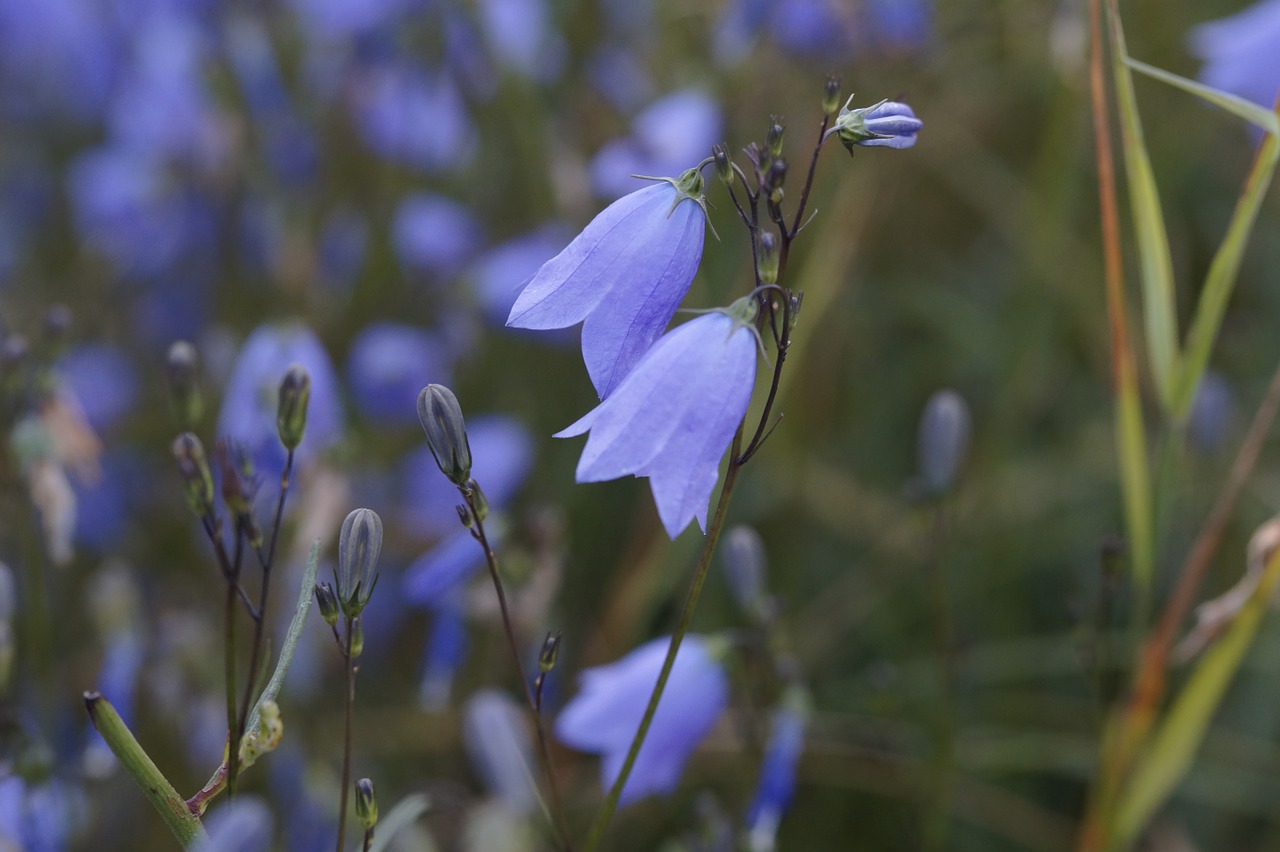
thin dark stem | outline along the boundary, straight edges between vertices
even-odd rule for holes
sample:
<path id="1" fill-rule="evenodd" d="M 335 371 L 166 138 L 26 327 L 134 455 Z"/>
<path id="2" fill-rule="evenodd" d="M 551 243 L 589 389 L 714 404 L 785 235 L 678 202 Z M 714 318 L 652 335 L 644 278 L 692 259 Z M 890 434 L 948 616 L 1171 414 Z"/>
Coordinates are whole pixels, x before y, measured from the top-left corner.
<path id="1" fill-rule="evenodd" d="M 344 852 L 345 828 L 348 805 L 348 789 L 350 785 L 350 768 L 353 734 L 353 720 L 356 670 L 352 653 L 353 617 L 347 616 L 345 620 L 346 638 L 342 648 L 345 666 L 345 714 L 343 759 L 336 852 Z"/>
<path id="2" fill-rule="evenodd" d="M 935 627 L 935 652 L 937 656 L 939 697 L 936 722 L 937 750 L 930 807 L 926 828 L 924 849 L 945 849 L 950 808 L 950 791 L 955 755 L 955 725 L 953 717 L 953 706 L 955 690 L 955 665 L 950 606 L 949 577 L 942 555 L 945 533 L 944 507 L 939 503 L 934 510 L 928 548 L 927 560 L 930 568 Z"/>
<path id="3" fill-rule="evenodd" d="M 805 182 L 803 186 L 799 201 L 788 236 L 792 240 L 798 234 L 816 172 L 816 168 L 822 146 L 826 137 L 826 133 L 830 123 L 830 115 L 824 115 L 818 135 L 818 140 L 813 149 Z"/>
<path id="4" fill-rule="evenodd" d="M 365 831 L 363 846 L 363 852 L 370 852 L 374 837 L 374 829 L 370 828 Z"/>
<path id="5" fill-rule="evenodd" d="M 475 496 L 475 490 L 470 488 L 459 488 L 474 522 L 473 534 L 482 547 L 498 601 L 506 639 L 534 724 L 550 793 L 552 810 L 564 852 L 572 852 L 572 843 L 547 735 L 540 712 L 540 697 L 535 697 L 524 671 L 495 554 L 488 540 Z"/>
<path id="6" fill-rule="evenodd" d="M 234 798 L 237 786 L 239 762 L 238 755 L 239 741 L 233 737 L 237 727 L 235 630 L 236 595 L 237 585 L 233 577 L 228 577 L 224 610 L 224 668 L 228 738 L 226 763 L 228 767 L 227 782 L 227 790 L 229 798 Z"/>
<path id="7" fill-rule="evenodd" d="M 664 662 L 635 736 L 632 741 L 625 760 L 590 829 L 585 852 L 595 851 L 617 807 L 620 796 L 629 777 L 653 719 L 684 637 L 688 630 L 722 530 L 728 507 L 737 479 L 737 473 L 743 463 L 739 458 L 744 425 L 740 424 L 732 442 L 730 460 L 715 512 L 707 531 L 706 540 L 695 569 L 690 588 L 669 645 Z"/>
<path id="8" fill-rule="evenodd" d="M 735 454 L 734 459 L 739 467 L 749 461 L 763 444 L 770 415 L 779 390 L 782 371 L 790 344 L 790 330 L 791 322 L 790 297 L 789 292 L 784 295 L 783 320 L 781 335 L 777 345 L 773 375 L 768 395 L 755 431 L 746 449 L 740 456 Z"/>

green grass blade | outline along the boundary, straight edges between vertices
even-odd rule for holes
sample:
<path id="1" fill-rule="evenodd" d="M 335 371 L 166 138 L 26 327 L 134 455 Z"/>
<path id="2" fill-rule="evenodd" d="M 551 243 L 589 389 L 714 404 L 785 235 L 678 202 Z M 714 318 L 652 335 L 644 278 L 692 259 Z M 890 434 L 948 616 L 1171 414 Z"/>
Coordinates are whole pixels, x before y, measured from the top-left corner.
<path id="1" fill-rule="evenodd" d="M 1158 192 L 1146 148 L 1131 75 L 1126 61 L 1128 56 L 1115 0 L 1107 3 L 1112 39 L 1112 72 L 1115 84 L 1127 183 L 1140 259 L 1145 333 L 1149 359 L 1158 397 L 1164 407 L 1170 410 L 1179 360 L 1175 291 L 1170 251 Z"/>
<path id="2" fill-rule="evenodd" d="M 1113 840 L 1118 848 L 1128 848 L 1187 772 L 1204 738 L 1213 714 L 1256 636 L 1263 616 L 1280 578 L 1280 553 L 1279 549 L 1272 553 L 1257 587 L 1220 640 L 1207 651 L 1185 686 L 1173 703 L 1147 750 L 1137 763 L 1116 812 Z"/>
<path id="3" fill-rule="evenodd" d="M 279 656 L 276 668 L 270 680 L 255 704 L 249 718 L 246 730 L 251 731 L 256 729 L 262 704 L 269 700 L 275 700 L 280 690 L 307 619 L 314 597 L 315 582 L 318 570 L 318 560 L 319 540 L 315 540 L 311 548 L 300 589 L 296 609 Z"/>
<path id="4" fill-rule="evenodd" d="M 1126 56 L 1123 61 L 1132 69 L 1199 97 L 1234 114 L 1243 119 L 1274 135 L 1280 135 L 1280 118 L 1272 111 L 1232 94 L 1224 92 Z"/>
<path id="5" fill-rule="evenodd" d="M 380 819 L 376 825 L 374 838 L 370 846 L 370 852 L 384 852 L 399 831 L 411 824 L 430 808 L 431 802 L 426 794 L 412 794 L 404 798 Z"/>

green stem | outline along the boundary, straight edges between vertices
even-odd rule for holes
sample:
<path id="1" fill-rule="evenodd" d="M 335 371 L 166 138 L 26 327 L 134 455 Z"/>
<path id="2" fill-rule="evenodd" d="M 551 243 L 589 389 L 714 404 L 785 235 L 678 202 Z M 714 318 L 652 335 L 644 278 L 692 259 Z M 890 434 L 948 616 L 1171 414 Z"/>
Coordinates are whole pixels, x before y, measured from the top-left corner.
<path id="1" fill-rule="evenodd" d="M 337 852 L 343 852 L 345 837 L 345 828 L 350 780 L 350 763 L 353 737 L 352 732 L 355 688 L 355 668 L 352 651 L 353 618 L 347 617 L 345 621 L 346 637 L 343 649 L 346 676 L 345 691 L 345 716 L 343 762 L 340 797 L 339 817 L 336 847 Z"/>
<path id="2" fill-rule="evenodd" d="M 592 825 L 585 847 L 585 852 L 595 851 L 617 807 L 621 793 L 628 779 L 653 719 L 684 637 L 687 632 L 711 563 L 711 559 L 723 528 L 729 502 L 736 483 L 738 470 L 744 462 L 739 459 L 743 434 L 741 423 L 732 442 L 727 471 L 714 516 L 707 530 L 706 541 L 697 563 L 691 585 L 676 627 L 673 633 L 663 665 L 638 728 L 621 769 Z"/>
<path id="3" fill-rule="evenodd" d="M 238 724 L 238 715 L 236 693 L 235 615 L 236 603 L 236 589 L 238 577 L 232 576 L 227 581 L 224 614 L 224 668 L 228 740 L 227 749 L 227 761 L 228 771 L 226 787 L 229 799 L 236 797 L 239 763 L 238 756 L 240 743 L 236 735 Z"/>
<path id="4" fill-rule="evenodd" d="M 955 662 L 952 634 L 948 573 L 942 557 L 942 549 L 945 537 L 945 516 L 940 502 L 934 509 L 930 536 L 928 559 L 932 573 L 932 595 L 935 614 L 935 637 L 939 683 L 939 697 L 936 720 L 937 756 L 934 771 L 931 808 L 925 830 L 924 849 L 945 849 L 949 825 L 951 777 L 954 771 L 955 753 L 955 722 L 953 716 L 955 685 Z"/>
<path id="5" fill-rule="evenodd" d="M 187 805 L 183 799 L 146 753 L 112 706 L 99 692 L 84 692 L 84 699 L 91 721 L 128 773 L 157 811 L 184 848 L 188 848 L 205 835 L 200 819 Z"/>

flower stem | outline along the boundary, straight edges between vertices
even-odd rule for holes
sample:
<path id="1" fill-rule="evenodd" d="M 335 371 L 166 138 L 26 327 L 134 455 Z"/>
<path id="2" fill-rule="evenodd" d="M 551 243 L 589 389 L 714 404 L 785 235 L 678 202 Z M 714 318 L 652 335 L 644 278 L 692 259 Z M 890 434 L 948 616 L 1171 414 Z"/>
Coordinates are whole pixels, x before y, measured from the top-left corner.
<path id="1" fill-rule="evenodd" d="M 523 669 L 504 590 L 498 569 L 496 556 L 487 538 L 476 497 L 475 488 L 459 488 L 474 522 L 474 535 L 485 553 L 486 563 L 495 589 L 508 646 L 533 719 L 551 798 L 551 804 L 557 829 L 564 852 L 572 852 L 572 842 L 559 789 L 558 779 L 552 759 L 549 742 L 540 712 L 540 697 L 535 697 Z"/>
<path id="2" fill-rule="evenodd" d="M 343 760 L 340 794 L 339 815 L 336 846 L 337 852 L 344 852 L 345 828 L 348 800 L 348 789 L 350 785 L 350 765 L 353 735 L 352 735 L 356 670 L 352 653 L 353 618 L 349 616 L 345 619 L 346 637 L 342 649 L 345 666 L 345 714 Z"/>
<path id="3" fill-rule="evenodd" d="M 673 632 L 663 665 L 636 733 L 632 741 L 625 760 L 591 827 L 584 852 L 594 852 L 617 807 L 619 799 L 635 763 L 661 699 L 681 644 L 688 630 L 722 530 L 739 469 L 746 461 L 739 456 L 744 427 L 740 424 L 732 443 L 727 471 L 714 516 L 708 528 L 705 543 L 695 568 L 693 579 L 676 627 Z"/>
<path id="4" fill-rule="evenodd" d="M 946 531 L 943 505 L 940 501 L 934 508 L 926 560 L 930 563 L 934 614 L 939 696 L 936 721 L 937 754 L 934 766 L 930 808 L 925 830 L 924 849 L 946 849 L 951 805 L 951 789 L 955 758 L 955 726 L 954 711 L 955 689 L 955 660 L 950 611 L 951 605 L 948 572 L 942 554 Z"/>
<path id="5" fill-rule="evenodd" d="M 224 669 L 228 739 L 227 748 L 227 759 L 228 771 L 226 788 L 229 798 L 235 798 L 237 787 L 239 761 L 238 757 L 239 741 L 236 736 L 238 716 L 236 698 L 236 665 L 235 632 L 236 590 L 238 585 L 239 549 L 239 530 L 237 530 L 237 540 L 236 557 L 231 573 L 226 577 L 226 594 L 224 610 Z"/>

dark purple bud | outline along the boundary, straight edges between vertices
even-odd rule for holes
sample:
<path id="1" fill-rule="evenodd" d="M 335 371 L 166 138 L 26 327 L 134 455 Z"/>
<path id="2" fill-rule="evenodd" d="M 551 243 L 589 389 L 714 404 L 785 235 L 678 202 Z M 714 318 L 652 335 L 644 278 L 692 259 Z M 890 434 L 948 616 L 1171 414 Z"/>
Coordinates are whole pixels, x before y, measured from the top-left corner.
<path id="1" fill-rule="evenodd" d="M 729 589 L 739 607 L 745 612 L 757 618 L 766 613 L 767 601 L 765 588 L 766 556 L 762 540 L 755 530 L 746 526 L 735 526 L 727 532 L 721 554 L 721 562 Z"/>
<path id="2" fill-rule="evenodd" d="M 450 389 L 442 385 L 430 384 L 420 392 L 418 400 L 418 415 L 426 436 L 428 445 L 440 469 L 448 479 L 460 488 L 467 487 L 472 465 L 470 449 L 460 405 Z"/>
<path id="3" fill-rule="evenodd" d="M 377 578 L 374 571 L 379 557 L 383 538 L 383 526 L 379 515 L 371 509 L 361 508 L 351 512 L 344 521 L 340 535 L 339 544 L 336 592 L 343 611 L 349 617 L 357 617 L 367 604 Z"/>
<path id="4" fill-rule="evenodd" d="M 280 385 L 277 414 L 277 429 L 280 441 L 287 450 L 295 450 L 302 440 L 305 430 L 311 386 L 309 374 L 301 365 L 295 364 L 289 368 Z"/>
<path id="5" fill-rule="evenodd" d="M 378 821 L 378 808 L 373 781 L 368 778 L 362 778 L 355 783 L 355 804 L 357 817 L 363 828 L 367 831 L 372 830 Z"/>
<path id="6" fill-rule="evenodd" d="M 953 486 L 957 474 L 967 452 L 970 432 L 970 412 L 963 398 L 953 390 L 947 389 L 935 393 L 928 401 L 921 419 L 918 436 L 918 462 L 922 483 L 929 494 L 938 495 L 945 493 Z"/>
<path id="7" fill-rule="evenodd" d="M 327 583 L 315 585 L 315 593 L 320 613 L 324 621 L 331 627 L 337 624 L 340 613 L 340 608 L 337 597 L 331 584 Z"/>
<path id="8" fill-rule="evenodd" d="M 213 506 L 214 486 L 207 459 L 200 440 L 193 433 L 183 433 L 176 438 L 172 446 L 172 451 L 184 483 L 188 503 L 197 516 L 204 517 L 212 512 Z"/>

